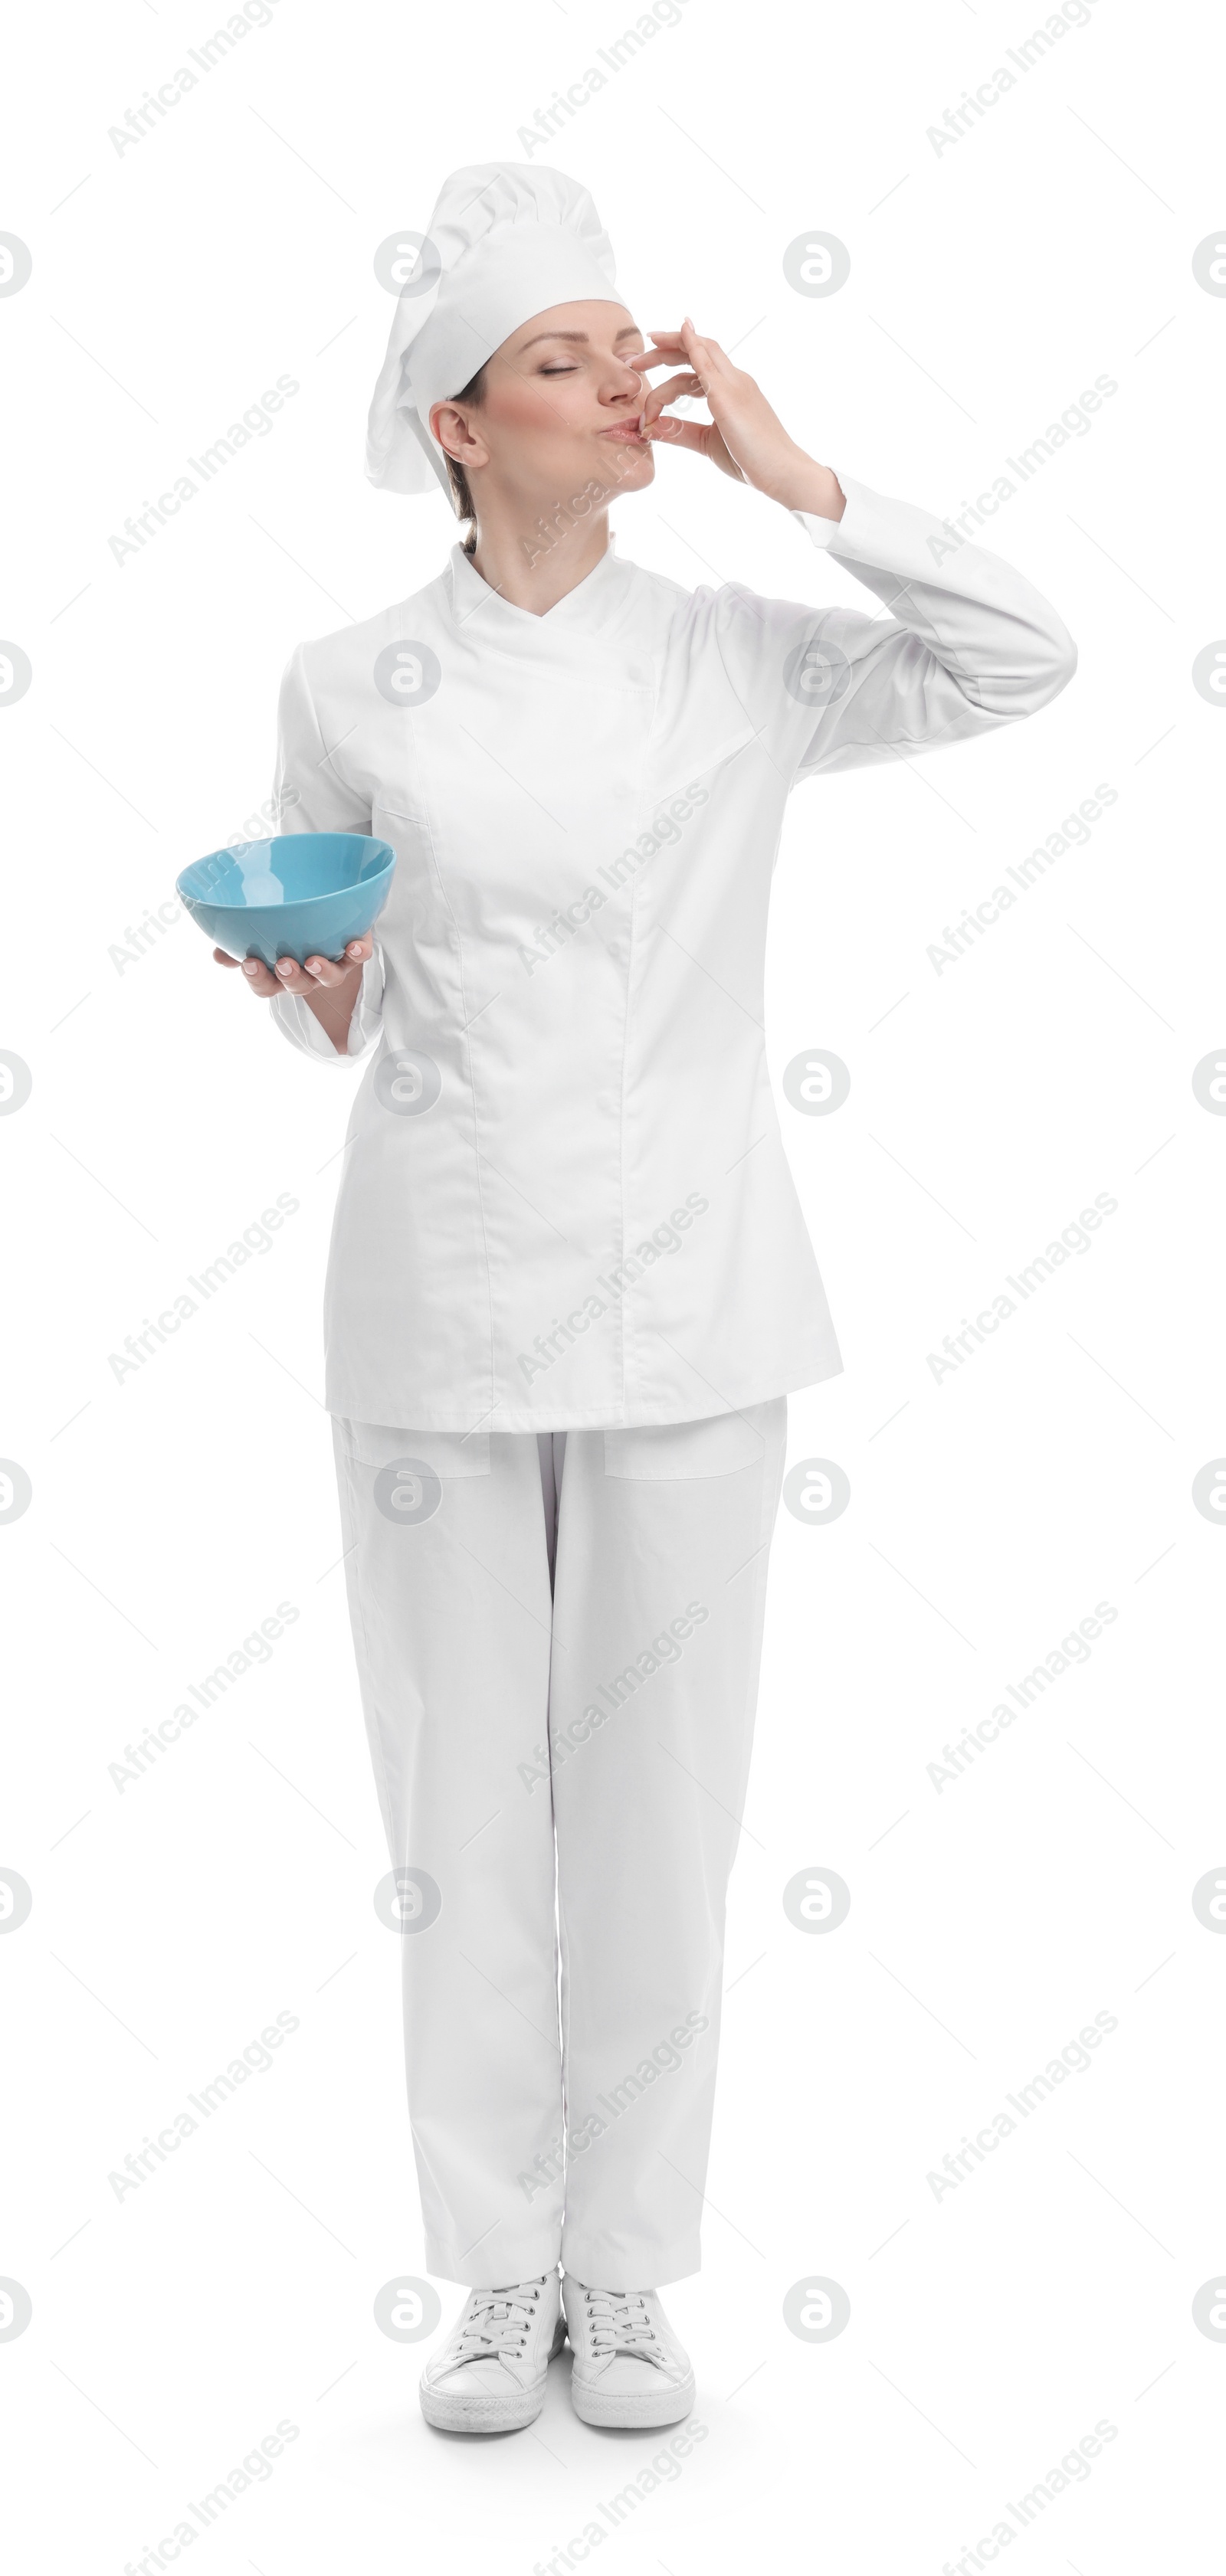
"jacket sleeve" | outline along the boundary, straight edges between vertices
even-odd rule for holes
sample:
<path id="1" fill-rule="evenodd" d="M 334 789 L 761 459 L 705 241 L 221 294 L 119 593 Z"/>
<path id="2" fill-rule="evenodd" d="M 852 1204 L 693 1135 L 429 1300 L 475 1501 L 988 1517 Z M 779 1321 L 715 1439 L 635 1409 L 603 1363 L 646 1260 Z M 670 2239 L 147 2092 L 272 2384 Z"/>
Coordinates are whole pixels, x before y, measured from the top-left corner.
<path id="1" fill-rule="evenodd" d="M 274 792 L 278 831 L 283 834 L 312 831 L 372 832 L 371 811 L 367 798 L 346 779 L 335 755 L 340 746 L 326 744 L 306 667 L 305 648 L 299 646 L 285 669 L 279 699 L 277 764 Z M 376 935 L 373 954 L 364 969 L 349 1028 L 347 1053 L 338 1052 L 303 996 L 283 993 L 269 1002 L 270 1015 L 286 1039 L 303 1052 L 334 1067 L 364 1056 L 381 1031 L 384 961 Z"/>
<path id="2" fill-rule="evenodd" d="M 847 507 L 840 522 L 793 512 L 816 546 L 841 562 L 880 602 L 884 614 L 766 599 L 733 586 L 720 594 L 718 628 L 726 669 L 764 747 L 790 781 L 941 748 L 1031 715 L 1059 694 L 1076 671 L 1077 649 L 1056 611 L 1021 574 L 921 508 L 882 496 L 839 472 Z"/>

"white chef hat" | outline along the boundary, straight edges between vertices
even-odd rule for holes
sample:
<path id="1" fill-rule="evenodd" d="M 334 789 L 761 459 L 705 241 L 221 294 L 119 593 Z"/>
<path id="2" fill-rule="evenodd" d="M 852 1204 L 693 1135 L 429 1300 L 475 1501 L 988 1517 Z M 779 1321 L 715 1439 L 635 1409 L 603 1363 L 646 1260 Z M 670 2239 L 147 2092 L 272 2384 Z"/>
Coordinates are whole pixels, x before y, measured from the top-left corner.
<path id="1" fill-rule="evenodd" d="M 443 452 L 429 429 L 430 406 L 457 394 L 509 335 L 534 315 L 564 302 L 596 299 L 617 303 L 613 250 L 587 190 L 557 169 L 502 163 L 459 168 L 443 183 L 415 271 L 400 292 L 368 419 L 367 475 L 375 485 L 406 494 L 450 489 Z"/>

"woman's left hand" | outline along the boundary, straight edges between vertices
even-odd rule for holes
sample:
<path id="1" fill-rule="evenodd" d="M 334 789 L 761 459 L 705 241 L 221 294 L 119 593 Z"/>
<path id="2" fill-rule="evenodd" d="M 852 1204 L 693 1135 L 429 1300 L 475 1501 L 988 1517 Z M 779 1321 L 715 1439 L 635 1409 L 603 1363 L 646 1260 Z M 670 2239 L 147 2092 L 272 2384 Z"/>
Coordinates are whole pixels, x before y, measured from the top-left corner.
<path id="1" fill-rule="evenodd" d="M 683 370 L 647 391 L 642 420 L 643 434 L 649 441 L 682 446 L 702 455 L 734 479 L 745 482 L 784 506 L 838 519 L 845 501 L 835 476 L 796 446 L 753 378 L 736 367 L 716 341 L 699 336 L 688 316 L 679 332 L 655 331 L 651 348 L 630 362 L 643 373 L 652 367 L 684 361 Z M 682 420 L 663 412 L 667 402 L 701 395 L 712 415 L 710 423 Z"/>

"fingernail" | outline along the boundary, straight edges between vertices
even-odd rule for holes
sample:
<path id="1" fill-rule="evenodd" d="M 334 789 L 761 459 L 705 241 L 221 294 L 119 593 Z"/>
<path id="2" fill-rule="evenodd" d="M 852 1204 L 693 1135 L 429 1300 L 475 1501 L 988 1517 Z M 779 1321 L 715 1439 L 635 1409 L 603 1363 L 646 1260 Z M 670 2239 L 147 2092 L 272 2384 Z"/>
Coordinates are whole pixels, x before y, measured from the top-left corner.
<path id="1" fill-rule="evenodd" d="M 292 961 L 286 960 L 279 960 L 275 971 L 279 977 L 284 979 L 289 977 L 292 972 Z"/>
<path id="2" fill-rule="evenodd" d="M 306 971 L 318 979 L 322 972 L 322 965 L 317 961 L 309 959 L 306 963 Z"/>

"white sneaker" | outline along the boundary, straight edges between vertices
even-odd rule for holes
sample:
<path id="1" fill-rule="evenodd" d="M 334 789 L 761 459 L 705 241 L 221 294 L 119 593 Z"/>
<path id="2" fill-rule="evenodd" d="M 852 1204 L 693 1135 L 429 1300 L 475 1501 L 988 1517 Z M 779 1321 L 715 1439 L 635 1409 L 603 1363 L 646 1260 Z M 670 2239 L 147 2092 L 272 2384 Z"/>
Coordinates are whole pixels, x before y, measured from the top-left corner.
<path id="1" fill-rule="evenodd" d="M 567 2335 L 573 2350 L 572 2401 L 579 2418 L 594 2425 L 645 2428 L 670 2424 L 684 2418 L 694 2405 L 695 2385 L 692 2365 L 667 2321 L 658 2295 L 653 2291 L 632 2293 L 588 2287 L 566 2274 L 562 2293 Z"/>
<path id="2" fill-rule="evenodd" d="M 420 2403 L 427 2422 L 439 2429 L 485 2434 L 522 2428 L 534 2421 L 544 2404 L 548 2363 L 560 2352 L 566 2334 L 560 2311 L 557 2271 L 527 2283 L 494 2289 L 474 2289 L 452 2334 L 427 2364 L 420 2381 Z"/>

